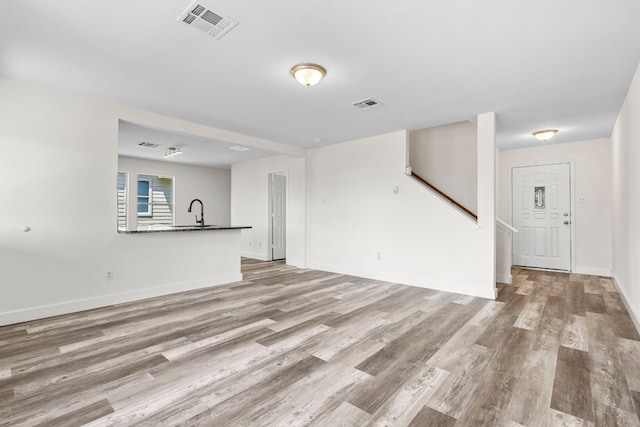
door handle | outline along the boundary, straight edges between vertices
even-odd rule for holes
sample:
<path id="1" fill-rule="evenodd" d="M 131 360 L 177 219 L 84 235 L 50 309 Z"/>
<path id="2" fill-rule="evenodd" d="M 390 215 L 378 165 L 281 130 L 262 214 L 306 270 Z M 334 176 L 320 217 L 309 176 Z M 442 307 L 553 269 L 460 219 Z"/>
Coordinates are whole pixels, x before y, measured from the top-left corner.
<path id="1" fill-rule="evenodd" d="M 564 225 L 568 225 L 570 222 L 566 220 L 564 221 Z"/>

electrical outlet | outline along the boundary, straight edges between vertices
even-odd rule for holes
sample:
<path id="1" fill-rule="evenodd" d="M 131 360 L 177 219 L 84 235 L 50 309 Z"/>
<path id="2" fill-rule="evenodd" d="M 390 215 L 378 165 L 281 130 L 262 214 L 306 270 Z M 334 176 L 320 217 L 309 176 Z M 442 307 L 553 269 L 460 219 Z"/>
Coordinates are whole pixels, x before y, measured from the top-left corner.
<path id="1" fill-rule="evenodd" d="M 112 270 L 108 270 L 107 272 L 106 270 L 106 280 L 113 280 L 113 272 Z"/>
<path id="2" fill-rule="evenodd" d="M 376 252 L 376 256 L 377 260 L 381 260 L 381 252 Z"/>

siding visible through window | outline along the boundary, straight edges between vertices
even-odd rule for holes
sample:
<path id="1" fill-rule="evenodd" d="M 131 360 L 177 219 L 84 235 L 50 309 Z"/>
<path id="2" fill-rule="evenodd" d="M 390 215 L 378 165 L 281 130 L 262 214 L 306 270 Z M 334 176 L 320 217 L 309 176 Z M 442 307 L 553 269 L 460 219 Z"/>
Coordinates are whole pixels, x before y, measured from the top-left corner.
<path id="1" fill-rule="evenodd" d="M 153 175 L 149 174 L 138 174 L 137 178 L 138 182 L 146 182 L 138 185 L 143 187 L 139 189 L 137 203 L 137 224 L 139 228 L 142 227 L 147 228 L 171 226 L 174 220 L 173 213 L 173 177 Z"/>
<path id="2" fill-rule="evenodd" d="M 125 230 L 127 227 L 127 188 L 128 174 L 124 172 L 118 172 L 117 185 L 117 212 L 118 210 L 117 225 L 119 230 Z"/>

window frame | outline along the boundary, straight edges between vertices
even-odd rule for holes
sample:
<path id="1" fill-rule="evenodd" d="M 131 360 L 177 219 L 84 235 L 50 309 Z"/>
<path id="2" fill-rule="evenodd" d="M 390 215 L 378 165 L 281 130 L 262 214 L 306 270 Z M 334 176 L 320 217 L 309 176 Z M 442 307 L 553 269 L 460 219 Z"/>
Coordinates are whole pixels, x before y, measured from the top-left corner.
<path id="1" fill-rule="evenodd" d="M 137 216 L 146 217 L 153 217 L 153 184 L 152 179 L 148 178 L 143 178 L 137 177 L 136 196 L 136 208 Z M 141 196 L 139 193 L 139 183 L 143 181 L 147 182 L 149 190 L 147 196 Z M 140 197 L 146 197 L 148 200 L 147 205 L 148 209 L 144 212 L 140 212 L 139 207 L 140 209 Z"/>

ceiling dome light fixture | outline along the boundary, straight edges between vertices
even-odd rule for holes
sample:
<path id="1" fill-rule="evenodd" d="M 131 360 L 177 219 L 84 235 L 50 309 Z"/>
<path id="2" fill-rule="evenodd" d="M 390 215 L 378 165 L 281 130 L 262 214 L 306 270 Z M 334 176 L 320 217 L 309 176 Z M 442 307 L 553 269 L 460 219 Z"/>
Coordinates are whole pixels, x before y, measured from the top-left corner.
<path id="1" fill-rule="evenodd" d="M 546 141 L 552 138 L 558 131 L 557 129 L 548 129 L 546 130 L 542 130 L 534 132 L 531 134 L 534 136 L 539 140 L 542 141 Z"/>
<path id="2" fill-rule="evenodd" d="M 290 71 L 292 76 L 302 85 L 308 87 L 316 85 L 326 74 L 325 68 L 319 65 L 310 63 L 299 64 L 292 67 Z"/>

